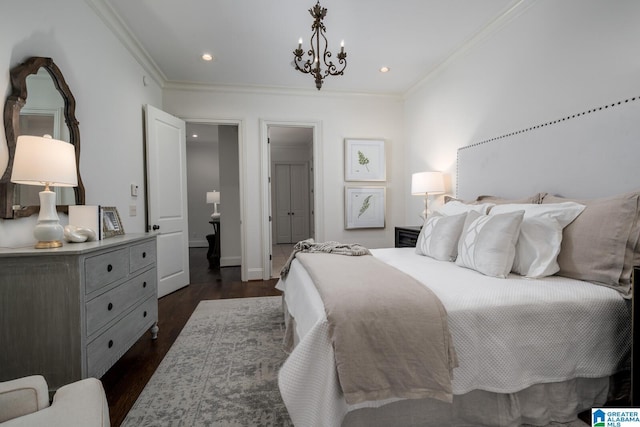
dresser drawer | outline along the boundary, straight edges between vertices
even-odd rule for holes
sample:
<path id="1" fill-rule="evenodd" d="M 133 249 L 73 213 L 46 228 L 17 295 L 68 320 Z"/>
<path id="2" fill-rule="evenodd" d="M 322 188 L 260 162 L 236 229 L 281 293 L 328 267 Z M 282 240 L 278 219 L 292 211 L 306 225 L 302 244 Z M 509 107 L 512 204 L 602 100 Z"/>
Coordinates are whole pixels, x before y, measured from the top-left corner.
<path id="1" fill-rule="evenodd" d="M 156 259 L 156 244 L 155 240 L 136 245 L 130 247 L 130 272 L 134 272 L 151 264 L 155 263 Z"/>
<path id="2" fill-rule="evenodd" d="M 90 336 L 116 318 L 133 305 L 139 301 L 155 294 L 157 275 L 156 269 L 151 269 L 135 277 L 88 302 L 86 306 L 86 319 L 87 335 Z"/>
<path id="3" fill-rule="evenodd" d="M 97 256 L 87 258 L 85 261 L 85 292 L 88 294 L 104 286 L 126 277 L 129 272 L 129 249 L 126 248 L 101 254 Z"/>
<path id="4" fill-rule="evenodd" d="M 88 376 L 100 377 L 115 363 L 145 331 L 150 328 L 157 319 L 157 297 L 153 295 L 136 307 L 129 313 L 102 334 L 93 340 L 87 347 L 87 368 Z"/>

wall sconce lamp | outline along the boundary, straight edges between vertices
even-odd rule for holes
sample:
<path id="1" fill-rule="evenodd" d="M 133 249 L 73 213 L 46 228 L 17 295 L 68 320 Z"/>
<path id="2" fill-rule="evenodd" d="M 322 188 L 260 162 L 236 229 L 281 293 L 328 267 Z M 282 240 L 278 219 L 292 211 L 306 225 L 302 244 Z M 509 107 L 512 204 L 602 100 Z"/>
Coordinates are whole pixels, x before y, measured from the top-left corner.
<path id="1" fill-rule="evenodd" d="M 211 215 L 212 220 L 220 217 L 220 213 L 218 211 L 218 205 L 220 202 L 220 192 L 214 190 L 214 191 L 206 193 L 206 203 L 209 204 L 214 204 L 214 211 Z"/>
<path id="2" fill-rule="evenodd" d="M 422 218 L 426 220 L 427 216 L 427 212 L 428 194 L 441 194 L 445 192 L 444 185 L 443 174 L 440 172 L 420 172 L 418 173 L 413 173 L 412 178 L 411 191 L 412 195 L 424 196 L 424 210 L 422 213 Z"/>
<path id="3" fill-rule="evenodd" d="M 16 147 L 11 178 L 11 182 L 19 184 L 46 186 L 44 190 L 39 193 L 40 209 L 37 224 L 34 230 L 34 235 L 37 241 L 35 248 L 40 249 L 62 247 L 63 227 L 59 224 L 59 220 L 56 210 L 56 194 L 49 187 L 77 187 L 77 172 L 74 146 L 67 142 L 53 139 L 48 134 L 43 137 L 22 135 L 17 138 Z"/>

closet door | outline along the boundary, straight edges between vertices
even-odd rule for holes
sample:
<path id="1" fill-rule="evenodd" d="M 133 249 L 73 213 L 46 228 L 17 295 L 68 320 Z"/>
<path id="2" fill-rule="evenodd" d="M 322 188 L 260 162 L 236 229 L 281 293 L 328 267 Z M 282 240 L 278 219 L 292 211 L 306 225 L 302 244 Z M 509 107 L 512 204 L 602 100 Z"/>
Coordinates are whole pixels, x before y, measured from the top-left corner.
<path id="1" fill-rule="evenodd" d="M 276 164 L 273 175 L 275 186 L 275 205 L 276 211 L 275 215 L 276 235 L 276 243 L 289 243 L 292 241 L 291 232 L 291 203 L 290 190 L 291 186 L 290 165 L 286 164 Z"/>
<path id="2" fill-rule="evenodd" d="M 309 192 L 309 172 L 307 163 L 294 163 L 290 164 L 276 163 L 273 172 L 275 187 L 275 213 L 276 243 L 295 243 L 310 237 Z"/>
<path id="3" fill-rule="evenodd" d="M 291 242 L 297 242 L 309 238 L 309 195 L 308 172 L 308 168 L 306 164 L 292 164 L 290 167 L 290 180 L 291 184 L 290 188 L 291 226 Z"/>

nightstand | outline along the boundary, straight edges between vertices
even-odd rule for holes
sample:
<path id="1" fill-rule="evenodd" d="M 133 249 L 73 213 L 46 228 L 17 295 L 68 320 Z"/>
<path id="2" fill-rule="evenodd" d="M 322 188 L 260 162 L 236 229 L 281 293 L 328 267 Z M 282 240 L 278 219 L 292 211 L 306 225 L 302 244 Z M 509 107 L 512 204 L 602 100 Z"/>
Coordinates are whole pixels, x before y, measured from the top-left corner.
<path id="1" fill-rule="evenodd" d="M 422 227 L 420 226 L 396 226 L 395 229 L 395 248 L 404 247 L 415 247 L 417 242 L 418 236 Z"/>

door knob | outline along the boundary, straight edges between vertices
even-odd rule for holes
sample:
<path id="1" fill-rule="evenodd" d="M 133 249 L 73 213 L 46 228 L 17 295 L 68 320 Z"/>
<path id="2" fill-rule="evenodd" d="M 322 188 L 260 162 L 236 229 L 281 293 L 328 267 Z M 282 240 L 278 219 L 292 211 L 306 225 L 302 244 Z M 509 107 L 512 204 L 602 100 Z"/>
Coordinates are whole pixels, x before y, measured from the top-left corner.
<path id="1" fill-rule="evenodd" d="M 157 230 L 161 228 L 159 227 L 161 226 L 157 225 L 154 224 L 152 228 L 153 230 Z"/>

